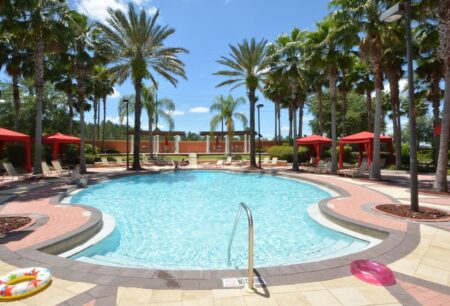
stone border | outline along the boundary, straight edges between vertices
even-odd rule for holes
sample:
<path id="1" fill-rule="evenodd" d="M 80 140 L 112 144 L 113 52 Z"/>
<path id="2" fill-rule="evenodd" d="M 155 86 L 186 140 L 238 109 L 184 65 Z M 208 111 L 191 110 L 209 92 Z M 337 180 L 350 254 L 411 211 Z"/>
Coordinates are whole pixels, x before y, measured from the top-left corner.
<path id="1" fill-rule="evenodd" d="M 71 281 L 94 283 L 103 286 L 120 286 L 153 289 L 222 289 L 222 279 L 232 277 L 244 277 L 248 274 L 246 269 L 232 270 L 163 270 L 117 267 L 86 263 L 56 256 L 41 251 L 45 250 L 53 254 L 67 246 L 79 242 L 99 229 L 101 225 L 100 212 L 93 208 L 79 205 L 92 213 L 92 218 L 85 224 L 78 229 L 46 242 L 13 252 L 3 245 L 0 245 L 0 258 L 10 264 L 21 267 L 26 266 L 41 266 L 50 268 L 54 276 Z M 348 266 L 353 260 L 362 258 L 375 260 L 384 264 L 389 264 L 405 256 L 416 248 L 420 240 L 419 223 L 408 223 L 406 232 L 388 229 L 381 230 L 373 225 L 358 220 L 354 220 L 338 214 L 328 207 L 328 203 L 332 198 L 320 201 L 319 206 L 322 213 L 333 221 L 350 228 L 362 230 L 369 234 L 387 237 L 383 242 L 362 252 L 316 262 L 270 267 L 266 267 L 255 269 L 256 275 L 264 278 L 266 285 L 273 286 L 332 279 L 351 275 Z M 337 192 L 341 197 L 350 195 L 343 190 L 327 182 L 319 182 L 309 178 L 300 178 L 289 173 L 276 170 L 266 171 L 259 171 L 227 169 L 194 169 L 192 170 L 233 171 L 243 173 L 259 173 L 269 175 L 274 175 L 302 180 L 324 186 Z M 114 178 L 130 175 L 126 173 L 120 174 L 103 176 L 94 180 L 90 180 L 90 184 Z M 51 204 L 58 204 L 64 193 L 52 198 Z M 74 186 L 69 186 L 66 191 L 75 190 Z M 140 175 L 152 173 L 147 171 L 135 174 Z"/>

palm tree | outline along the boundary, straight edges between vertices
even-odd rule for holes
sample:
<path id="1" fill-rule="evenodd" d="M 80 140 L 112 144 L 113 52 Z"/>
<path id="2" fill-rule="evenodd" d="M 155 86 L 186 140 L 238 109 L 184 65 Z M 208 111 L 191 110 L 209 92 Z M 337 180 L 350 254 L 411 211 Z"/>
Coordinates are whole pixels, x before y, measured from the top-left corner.
<path id="1" fill-rule="evenodd" d="M 108 25 L 98 25 L 104 31 L 105 37 L 105 41 L 110 45 L 113 52 L 111 59 L 112 64 L 110 70 L 116 74 L 119 83 L 123 83 L 130 76 L 134 86 L 136 99 L 135 110 L 134 146 L 133 155 L 133 163 L 132 170 L 141 170 L 139 159 L 140 149 L 140 141 L 142 98 L 143 79 L 150 79 L 154 86 L 157 86 L 154 71 L 175 86 L 179 83 L 175 76 L 179 76 L 186 79 L 183 62 L 178 57 L 179 54 L 189 52 L 185 49 L 181 48 L 165 47 L 165 41 L 169 37 L 176 31 L 172 28 L 158 25 L 157 22 L 159 15 L 159 10 L 152 16 L 147 15 L 146 11 L 142 9 L 139 15 L 132 3 L 130 3 L 128 9 L 128 15 L 126 15 L 119 9 L 108 9 L 109 17 L 107 20 Z"/>
<path id="2" fill-rule="evenodd" d="M 302 134 L 302 111 L 306 100 L 307 88 L 302 56 L 302 50 L 305 38 L 305 32 L 302 32 L 299 28 L 294 28 L 289 35 L 282 35 L 278 37 L 275 43 L 270 45 L 267 52 L 272 60 L 272 70 L 279 71 L 280 78 L 289 84 L 289 93 L 292 113 L 293 129 L 294 142 L 293 140 L 293 170 L 299 170 L 298 157 L 298 145 L 296 141 L 297 137 Z M 297 122 L 296 117 L 298 108 L 300 112 L 299 121 L 299 130 L 297 133 Z"/>
<path id="3" fill-rule="evenodd" d="M 264 82 L 263 95 L 268 99 L 274 102 L 275 110 L 275 121 L 274 138 L 277 143 L 281 143 L 281 113 L 282 101 L 286 100 L 289 95 L 287 85 L 280 77 L 279 71 L 272 70 L 267 76 Z"/>
<path id="4" fill-rule="evenodd" d="M 339 22 L 339 26 L 352 25 L 358 28 L 358 32 L 363 34 L 360 45 L 361 55 L 363 59 L 371 64 L 375 85 L 376 101 L 374 125 L 374 132 L 372 165 L 370 168 L 370 180 L 381 180 L 380 157 L 380 141 L 382 114 L 382 104 L 383 76 L 382 63 L 384 46 L 382 36 L 383 29 L 387 26 L 380 19 L 380 13 L 384 11 L 386 7 L 386 1 L 382 0 L 355 1 L 349 0 L 332 0 L 329 5 L 339 9 L 335 13 Z"/>
<path id="5" fill-rule="evenodd" d="M 340 93 L 342 98 L 341 112 L 342 120 L 342 131 L 340 135 L 347 136 L 347 121 L 346 117 L 347 113 L 347 99 L 349 92 L 351 92 L 354 84 L 356 80 L 356 75 L 353 69 L 354 66 L 357 61 L 355 56 L 352 54 L 343 54 L 338 60 L 338 68 L 340 72 L 340 76 L 338 78 L 338 83 L 337 88 Z"/>
<path id="6" fill-rule="evenodd" d="M 247 124 L 247 120 L 246 116 L 242 113 L 236 110 L 239 106 L 244 105 L 246 102 L 244 98 L 242 97 L 235 99 L 229 94 L 227 97 L 221 96 L 216 97 L 215 101 L 210 107 L 210 112 L 220 112 L 211 118 L 211 130 L 214 131 L 220 123 L 224 121 L 226 125 L 227 129 L 228 140 L 228 150 L 230 157 L 232 152 L 232 142 L 235 123 L 234 119 L 240 121 L 243 125 L 245 130 Z"/>
<path id="7" fill-rule="evenodd" d="M 26 36 L 23 27 L 20 27 L 19 22 L 17 21 L 19 13 L 13 3 L 9 2 L 6 2 L 1 11 L 0 15 L 0 70 L 5 69 L 6 74 L 10 76 L 12 81 L 13 101 L 15 112 L 15 116 L 14 120 L 15 124 L 15 129 L 19 130 L 19 115 L 21 103 L 20 98 L 20 94 L 19 81 L 22 76 L 24 71 L 29 64 L 27 60 L 28 59 L 28 55 L 24 47 L 26 46 Z"/>
<path id="8" fill-rule="evenodd" d="M 348 53 L 358 40 L 353 24 L 342 25 L 337 23 L 336 14 L 332 14 L 316 25 L 316 31 L 310 32 L 307 36 L 306 48 L 307 52 L 314 62 L 322 61 L 327 68 L 328 79 L 330 92 L 331 108 L 331 131 L 332 145 L 331 152 L 332 160 L 331 173 L 337 173 L 338 164 L 336 147 L 337 147 L 336 107 L 337 99 L 337 94 L 338 64 L 341 56 Z"/>
<path id="9" fill-rule="evenodd" d="M 33 172 L 36 174 L 42 174 L 42 169 L 41 163 L 42 157 L 42 147 L 41 143 L 42 127 L 42 109 L 44 97 L 44 68 L 45 54 L 54 48 L 62 38 L 68 29 L 63 21 L 67 15 L 67 7 L 64 1 L 56 0 L 32 0 L 28 1 L 16 1 L 14 5 L 22 12 L 21 16 L 26 16 L 24 22 L 26 29 L 30 36 L 26 38 L 32 51 L 33 72 L 34 85 L 36 97 L 36 117 Z"/>
<path id="10" fill-rule="evenodd" d="M 229 85 L 233 85 L 232 89 L 242 86 L 247 87 L 247 95 L 250 103 L 250 160 L 251 166 L 256 167 L 255 148 L 255 105 L 257 101 L 256 90 L 260 88 L 260 85 L 269 71 L 269 60 L 266 56 L 266 46 L 267 42 L 264 38 L 258 42 L 253 38 L 250 42 L 246 40 L 236 46 L 230 45 L 231 52 L 228 57 L 222 56 L 217 62 L 221 65 L 225 66 L 227 70 L 222 70 L 215 73 L 215 75 L 223 76 L 229 79 L 216 86 L 218 87 Z"/>
<path id="11" fill-rule="evenodd" d="M 439 57 L 443 60 L 445 72 L 444 76 L 445 83 L 444 104 L 442 114 L 441 134 L 440 139 L 438 161 L 436 172 L 436 177 L 433 188 L 435 191 L 446 192 L 447 190 L 447 174 L 448 154 L 450 130 L 450 29 L 449 25 L 450 15 L 450 0 L 428 0 L 424 2 L 430 9 L 434 11 L 439 23 Z"/>
<path id="12" fill-rule="evenodd" d="M 161 99 L 157 99 L 157 89 L 152 86 L 142 88 L 142 93 L 143 105 L 147 112 L 149 124 L 148 134 L 149 150 L 150 158 L 153 159 L 153 123 L 155 122 L 156 129 L 158 129 L 159 118 L 161 118 L 168 123 L 169 127 L 169 131 L 174 129 L 174 121 L 172 115 L 175 110 L 175 103 L 171 99 L 165 98 Z"/>
<path id="13" fill-rule="evenodd" d="M 371 73 L 369 67 L 364 61 L 358 60 L 355 64 L 353 68 L 353 72 L 354 72 L 356 76 L 355 85 L 355 89 L 356 93 L 361 94 L 365 94 L 366 98 L 367 116 L 367 131 L 371 132 L 373 131 L 372 116 L 373 118 L 372 111 L 372 93 L 374 90 L 374 83 L 371 77 Z"/>

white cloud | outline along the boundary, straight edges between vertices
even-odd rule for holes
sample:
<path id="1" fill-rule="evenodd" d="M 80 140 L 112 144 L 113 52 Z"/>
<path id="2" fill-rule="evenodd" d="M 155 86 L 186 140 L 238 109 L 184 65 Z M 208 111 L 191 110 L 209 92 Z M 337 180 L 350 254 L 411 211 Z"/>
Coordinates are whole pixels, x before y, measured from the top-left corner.
<path id="1" fill-rule="evenodd" d="M 107 97 L 112 98 L 119 98 L 121 97 L 121 93 L 118 91 L 116 87 L 114 87 L 114 92 L 110 95 Z"/>
<path id="2" fill-rule="evenodd" d="M 186 113 L 184 111 L 180 111 L 174 110 L 176 111 L 166 111 L 166 113 L 171 115 L 174 116 L 182 116 Z"/>
<path id="3" fill-rule="evenodd" d="M 282 126 L 281 129 L 283 131 L 289 131 L 289 127 L 287 126 Z"/>
<path id="4" fill-rule="evenodd" d="M 115 10 L 119 9 L 125 12 L 127 11 L 128 3 L 130 1 L 123 0 L 81 0 L 77 2 L 76 8 L 79 12 L 84 14 L 95 20 L 99 21 L 104 23 L 108 17 L 107 9 L 111 8 Z M 140 8 L 146 10 L 148 14 L 153 15 L 156 13 L 157 8 L 153 6 L 148 8 L 147 7 L 152 0 L 131 0 L 131 2 L 138 6 Z"/>
<path id="5" fill-rule="evenodd" d="M 106 121 L 109 121 L 115 124 L 121 124 L 125 125 L 126 123 L 126 118 L 124 118 L 122 124 L 120 121 L 120 117 L 118 116 L 113 117 L 107 116 L 106 119 Z M 134 124 L 134 115 L 130 115 L 129 118 L 129 125 L 131 129 L 133 128 Z"/>
<path id="6" fill-rule="evenodd" d="M 406 94 L 405 93 L 404 91 L 406 90 L 408 84 L 408 80 L 406 79 L 400 79 L 399 84 L 399 89 L 400 95 Z M 383 89 L 385 93 L 390 93 L 390 89 L 389 82 L 386 82 Z"/>
<path id="7" fill-rule="evenodd" d="M 106 119 L 106 121 L 109 121 L 116 124 L 120 124 L 120 120 L 119 116 L 113 117 L 111 117 L 107 116 Z"/>
<path id="8" fill-rule="evenodd" d="M 209 108 L 205 107 L 194 107 L 189 110 L 190 113 L 207 113 L 209 112 Z"/>

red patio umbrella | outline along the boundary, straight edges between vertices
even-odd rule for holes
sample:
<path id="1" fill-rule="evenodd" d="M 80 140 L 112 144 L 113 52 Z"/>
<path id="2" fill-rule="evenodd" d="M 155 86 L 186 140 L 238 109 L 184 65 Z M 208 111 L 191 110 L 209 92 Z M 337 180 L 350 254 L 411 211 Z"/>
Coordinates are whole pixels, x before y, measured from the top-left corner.
<path id="1" fill-rule="evenodd" d="M 26 158 L 25 163 L 25 169 L 28 173 L 32 171 L 31 162 L 31 153 L 30 155 L 31 147 L 31 139 L 29 135 L 24 134 L 9 130 L 8 129 L 0 128 L 0 153 L 1 153 L 3 145 L 6 142 L 20 142 L 24 143 L 25 149 Z"/>
<path id="2" fill-rule="evenodd" d="M 52 160 L 56 160 L 58 155 L 61 150 L 62 146 L 68 144 L 75 144 L 79 146 L 80 144 L 80 138 L 60 133 L 56 133 L 42 138 L 42 142 L 45 144 L 48 144 L 52 146 Z"/>
<path id="3" fill-rule="evenodd" d="M 320 160 L 320 158 L 321 148 L 324 146 L 328 146 L 332 144 L 332 140 L 328 138 L 318 135 L 312 135 L 310 136 L 297 139 L 298 146 L 299 145 L 307 146 L 309 150 L 309 154 L 311 158 L 313 151 L 315 151 L 316 155 L 316 164 L 318 164 Z"/>
<path id="4" fill-rule="evenodd" d="M 343 167 L 343 148 L 345 144 L 359 144 L 359 154 L 360 152 L 359 161 L 360 164 L 361 162 L 363 151 L 367 152 L 368 160 L 368 165 L 372 164 L 373 152 L 373 144 L 374 134 L 366 131 L 355 134 L 341 138 L 339 141 L 340 150 L 339 155 L 339 168 L 342 169 Z M 392 159 L 393 155 L 393 151 L 392 138 L 384 135 L 380 135 L 380 142 L 383 142 L 387 144 L 389 152 Z"/>

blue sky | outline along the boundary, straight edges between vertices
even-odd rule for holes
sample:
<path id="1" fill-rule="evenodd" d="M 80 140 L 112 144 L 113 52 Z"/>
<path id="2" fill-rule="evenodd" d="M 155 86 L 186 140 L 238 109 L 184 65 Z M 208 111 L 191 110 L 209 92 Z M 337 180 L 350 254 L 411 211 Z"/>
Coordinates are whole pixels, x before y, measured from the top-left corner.
<path id="1" fill-rule="evenodd" d="M 305 29 L 313 29 L 315 22 L 326 16 L 328 0 L 307 1 L 289 0 L 276 1 L 242 0 L 134 0 L 135 4 L 152 13 L 156 8 L 160 10 L 159 23 L 176 28 L 176 33 L 166 41 L 168 46 L 179 46 L 188 49 L 190 53 L 181 57 L 185 61 L 188 80 L 181 79 L 177 88 L 157 77 L 160 84 L 159 97 L 168 97 L 176 102 L 175 129 L 195 132 L 209 130 L 211 114 L 207 111 L 215 96 L 230 93 L 229 88 L 214 88 L 223 78 L 213 75 L 220 67 L 216 60 L 229 52 L 229 44 L 236 44 L 246 38 L 265 38 L 272 42 L 279 34 L 288 32 L 295 26 Z M 100 21 L 106 17 L 106 7 L 111 6 L 124 10 L 127 5 L 123 0 L 80 0 L 71 3 L 79 10 Z M 261 112 L 262 134 L 270 139 L 274 134 L 274 108 L 271 102 L 265 100 L 260 92 L 258 95 L 265 106 Z M 117 106 L 120 96 L 135 93 L 129 81 L 117 87 L 117 94 L 108 100 L 107 117 L 113 121 L 118 122 Z M 245 96 L 245 89 L 237 89 L 231 92 L 235 96 Z M 144 113 L 142 119 L 143 128 L 148 128 L 148 121 Z M 282 126 L 287 126 L 287 113 L 283 112 Z M 241 111 L 248 114 L 248 104 L 242 107 Z M 306 134 L 311 130 L 305 121 Z M 92 114 L 87 115 L 88 120 L 92 120 Z M 162 122 L 162 129 L 166 128 Z M 239 124 L 236 129 L 242 128 Z"/>

